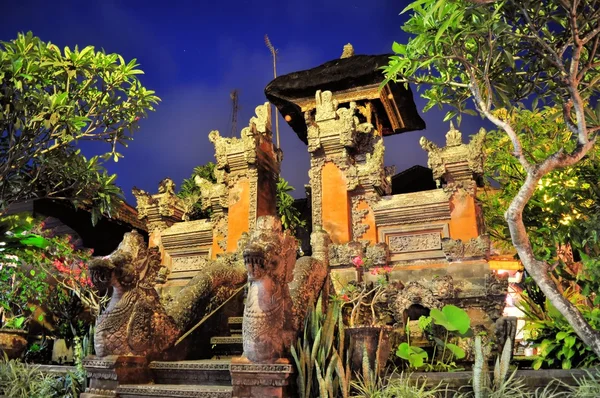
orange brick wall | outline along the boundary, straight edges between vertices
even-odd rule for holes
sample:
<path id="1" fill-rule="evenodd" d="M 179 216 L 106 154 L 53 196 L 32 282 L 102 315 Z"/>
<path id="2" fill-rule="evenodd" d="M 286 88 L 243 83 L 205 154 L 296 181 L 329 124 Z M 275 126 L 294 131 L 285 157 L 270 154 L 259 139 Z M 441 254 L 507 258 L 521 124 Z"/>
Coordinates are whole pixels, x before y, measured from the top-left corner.
<path id="1" fill-rule="evenodd" d="M 249 181 L 246 177 L 237 181 L 233 188 L 229 192 L 228 232 L 227 235 L 227 251 L 232 252 L 236 250 L 238 241 L 243 233 L 249 231 L 249 216 L 250 196 Z M 215 246 L 213 242 L 213 248 Z"/>
<path id="2" fill-rule="evenodd" d="M 347 243 L 351 238 L 351 210 L 350 203 L 347 191 L 345 178 L 337 166 L 331 162 L 327 162 L 322 169 L 321 184 L 322 182 L 322 213 L 323 227 L 330 235 L 333 243 Z"/>
<path id="3" fill-rule="evenodd" d="M 450 199 L 451 215 L 451 219 L 449 225 L 449 234 L 452 239 L 460 239 L 464 241 L 475 238 L 479 235 L 477 225 L 477 216 L 474 197 L 465 195 L 455 195 Z"/>

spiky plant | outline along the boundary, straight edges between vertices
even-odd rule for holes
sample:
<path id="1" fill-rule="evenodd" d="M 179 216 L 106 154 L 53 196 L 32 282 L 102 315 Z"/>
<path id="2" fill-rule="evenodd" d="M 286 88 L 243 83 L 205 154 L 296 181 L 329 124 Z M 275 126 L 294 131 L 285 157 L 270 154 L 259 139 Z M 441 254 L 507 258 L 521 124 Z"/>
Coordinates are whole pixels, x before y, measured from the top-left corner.
<path id="1" fill-rule="evenodd" d="M 305 321 L 303 336 L 290 348 L 298 371 L 298 393 L 301 398 L 311 398 L 317 396 L 321 398 L 335 398 L 339 392 L 343 398 L 349 397 L 351 375 L 349 361 L 350 351 L 345 351 L 344 330 L 341 314 L 341 307 L 339 302 L 335 301 L 328 306 L 326 314 L 321 311 L 321 306 L 312 307 Z"/>

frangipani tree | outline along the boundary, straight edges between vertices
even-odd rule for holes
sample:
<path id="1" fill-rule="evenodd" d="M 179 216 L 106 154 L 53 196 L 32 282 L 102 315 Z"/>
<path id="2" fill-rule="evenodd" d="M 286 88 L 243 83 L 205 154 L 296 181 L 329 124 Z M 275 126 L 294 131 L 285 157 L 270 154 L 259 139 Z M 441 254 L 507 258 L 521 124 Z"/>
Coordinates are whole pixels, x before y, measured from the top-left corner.
<path id="1" fill-rule="evenodd" d="M 600 0 L 507 0 L 501 1 L 417 0 L 403 11 L 413 13 L 403 29 L 413 36 L 406 45 L 394 43 L 393 49 L 395 53 L 384 73 L 388 80 L 429 84 L 423 95 L 428 101 L 427 107 L 448 105 L 454 108 L 446 117 L 475 112 L 470 108 L 473 103 L 476 111 L 506 133 L 512 144 L 512 154 L 517 160 L 525 175 L 524 182 L 510 203 L 505 214 L 513 244 L 524 266 L 546 296 L 568 321 L 583 341 L 600 356 L 600 334 L 588 324 L 574 305 L 562 296 L 549 274 L 551 265 L 535 256 L 522 218 L 524 209 L 543 178 L 552 171 L 574 165 L 587 155 L 595 144 L 600 127 L 600 107 L 597 102 L 600 91 Z M 511 116 L 525 109 L 535 109 L 539 102 L 560 109 L 565 124 L 572 136 L 572 144 L 549 151 L 542 156 L 533 157 L 524 151 L 521 142 L 525 132 L 518 129 Z"/>
<path id="2" fill-rule="evenodd" d="M 0 43 L 0 213 L 13 202 L 31 198 L 57 198 L 86 203 L 92 210 L 93 219 L 108 211 L 121 192 L 114 184 L 116 175 L 108 175 L 101 165 L 101 159 L 113 158 L 116 162 L 122 156 L 119 151 L 121 145 L 125 146 L 140 119 L 160 100 L 153 92 L 143 87 L 137 76 L 143 72 L 137 68 L 136 59 L 127 62 L 119 55 L 96 51 L 91 45 L 82 49 L 65 47 L 62 51 L 57 45 L 44 42 L 30 33 L 18 35 L 14 40 Z M 106 153 L 101 157 L 85 158 L 78 150 L 77 143 L 82 141 L 96 141 L 106 144 Z"/>

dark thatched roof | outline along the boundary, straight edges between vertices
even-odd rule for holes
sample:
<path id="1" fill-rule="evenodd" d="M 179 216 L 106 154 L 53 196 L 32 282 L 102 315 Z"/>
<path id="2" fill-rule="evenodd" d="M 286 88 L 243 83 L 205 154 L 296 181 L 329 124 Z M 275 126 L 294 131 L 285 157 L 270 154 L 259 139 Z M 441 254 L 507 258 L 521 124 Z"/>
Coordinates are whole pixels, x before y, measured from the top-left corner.
<path id="1" fill-rule="evenodd" d="M 346 58 L 336 59 L 311 69 L 292 73 L 278 77 L 269 83 L 265 89 L 266 98 L 276 106 L 282 114 L 291 118 L 288 123 L 297 134 L 302 141 L 307 142 L 307 129 L 301 107 L 297 104 L 297 100 L 313 98 L 317 90 L 336 92 L 353 90 L 380 84 L 384 79 L 381 68 L 389 63 L 390 54 L 382 55 L 356 55 Z M 400 113 L 404 126 L 396 129 L 392 129 L 383 135 L 391 135 L 425 128 L 425 123 L 418 113 L 415 105 L 410 87 L 406 88 L 403 84 L 396 84 L 392 82 L 389 85 L 393 99 Z M 380 114 L 385 117 L 385 110 L 378 99 Z"/>

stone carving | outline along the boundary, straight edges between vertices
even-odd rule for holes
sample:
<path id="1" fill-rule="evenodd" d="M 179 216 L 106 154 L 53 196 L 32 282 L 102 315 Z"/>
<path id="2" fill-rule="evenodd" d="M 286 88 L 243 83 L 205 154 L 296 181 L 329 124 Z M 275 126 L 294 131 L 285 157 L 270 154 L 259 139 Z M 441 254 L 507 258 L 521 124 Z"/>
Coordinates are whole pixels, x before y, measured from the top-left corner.
<path id="1" fill-rule="evenodd" d="M 206 257 L 198 256 L 181 256 L 179 257 L 172 257 L 172 263 L 173 267 L 172 272 L 187 271 L 198 271 L 204 268 L 207 262 Z"/>
<path id="2" fill-rule="evenodd" d="M 214 144 L 216 161 L 215 174 L 217 180 L 216 184 L 197 178 L 196 183 L 201 187 L 203 202 L 203 206 L 210 206 L 212 210 L 213 232 L 222 238 L 216 241 L 222 250 L 227 250 L 227 234 L 226 227 L 227 221 L 223 222 L 222 217 L 225 213 L 225 209 L 232 206 L 234 202 L 240 199 L 241 189 L 240 181 L 248 181 L 248 225 L 252 229 L 257 216 L 258 208 L 259 173 L 261 174 L 261 189 L 265 189 L 264 183 L 272 184 L 273 192 L 282 157 L 282 151 L 273 146 L 272 140 L 270 104 L 268 102 L 255 108 L 256 116 L 251 118 L 248 126 L 242 129 L 240 138 L 235 137 L 231 138 L 221 137 L 218 131 L 212 131 L 209 135 L 209 140 Z"/>
<path id="3" fill-rule="evenodd" d="M 329 259 L 329 264 L 332 266 L 347 266 L 351 264 L 353 259 L 358 256 L 363 257 L 363 246 L 361 242 L 356 241 L 352 241 L 344 244 L 331 244 L 328 249 Z"/>
<path id="4" fill-rule="evenodd" d="M 408 235 L 390 236 L 388 240 L 390 249 L 393 253 L 398 253 L 429 250 L 438 250 L 441 248 L 442 242 L 441 236 L 439 232 L 434 232 L 430 233 L 425 233 Z"/>
<path id="5" fill-rule="evenodd" d="M 371 246 L 367 246 L 366 251 L 366 257 L 371 260 L 374 266 L 384 266 L 388 264 L 390 256 L 388 245 L 382 242 L 380 242 Z"/>
<path id="6" fill-rule="evenodd" d="M 344 45 L 342 54 L 340 58 L 342 59 L 347 58 L 354 56 L 354 49 L 352 45 L 353 44 L 347 43 L 349 44 Z"/>
<path id="7" fill-rule="evenodd" d="M 187 219 L 187 214 L 191 208 L 192 203 L 181 199 L 175 195 L 175 184 L 171 179 L 167 178 L 159 182 L 159 193 L 155 195 L 151 195 L 143 190 L 133 187 L 132 192 L 136 199 L 137 203 L 138 218 L 145 221 L 149 232 L 156 230 L 162 230 L 177 222 Z"/>
<path id="8" fill-rule="evenodd" d="M 311 157 L 311 168 L 309 171 L 309 175 L 311 190 L 311 198 L 312 218 L 313 228 L 319 228 L 323 226 L 322 213 L 322 168 L 325 162 L 324 157 Z"/>
<path id="9" fill-rule="evenodd" d="M 462 135 L 451 122 L 450 129 L 446 135 L 446 147 L 441 148 L 424 137 L 420 138 L 420 144 L 423 149 L 428 152 L 428 166 L 432 169 L 434 178 L 439 179 L 443 178 L 449 183 L 456 180 L 469 180 L 473 178 L 473 175 L 479 175 L 483 174 L 484 155 L 482 150 L 486 132 L 483 128 L 472 138 L 469 144 L 462 144 Z"/>
<path id="10" fill-rule="evenodd" d="M 390 225 L 394 226 L 405 224 L 422 223 L 430 221 L 447 220 L 451 218 L 449 195 L 441 189 L 438 189 L 429 191 L 395 195 L 383 197 L 372 206 L 377 226 Z"/>
<path id="11" fill-rule="evenodd" d="M 481 235 L 476 238 L 473 238 L 468 241 L 463 243 L 460 239 L 456 240 L 449 238 L 442 239 L 442 248 L 448 261 L 460 261 L 465 259 L 478 258 L 488 258 L 490 251 L 490 243 L 489 236 L 485 235 Z"/>
<path id="12" fill-rule="evenodd" d="M 228 221 L 226 216 L 222 215 L 213 218 L 213 222 L 215 235 L 223 238 L 219 240 L 218 238 L 217 243 L 221 250 L 226 251 L 227 249 Z"/>
<path id="13" fill-rule="evenodd" d="M 382 138 L 371 123 L 371 112 L 364 106 L 359 106 L 354 102 L 350 102 L 344 107 L 339 107 L 339 102 L 335 99 L 330 91 L 319 91 L 315 95 L 315 108 L 314 115 L 310 112 L 305 112 L 305 119 L 307 127 L 308 150 L 311 155 L 311 169 L 309 173 L 312 190 L 313 227 L 321 227 L 323 223 L 321 211 L 322 205 L 322 167 L 329 162 L 334 163 L 343 175 L 347 191 L 361 190 L 366 193 L 389 193 L 391 188 L 391 178 L 384 167 L 383 158 L 385 150 Z M 356 210 L 357 203 L 353 199 L 352 204 L 356 217 L 353 217 L 353 236 L 355 240 L 366 232 L 366 226 L 361 223 L 364 211 Z M 369 199 L 369 206 L 377 199 L 370 194 Z M 368 122 L 361 122 L 359 115 L 364 119 Z"/>
<path id="14" fill-rule="evenodd" d="M 227 187 L 222 181 L 223 176 L 222 172 L 219 176 L 221 177 L 221 182 L 213 183 L 196 175 L 194 182 L 200 189 L 202 201 L 202 210 L 206 210 L 209 208 L 213 208 L 213 213 L 215 212 L 219 213 L 224 209 L 228 208 L 227 191 Z"/>
<path id="15" fill-rule="evenodd" d="M 418 282 L 410 282 L 393 298 L 391 306 L 396 320 L 405 324 L 407 311 L 413 305 L 420 305 L 428 309 L 436 308 L 441 309 L 444 305 L 442 301 L 455 297 L 457 292 L 452 277 L 448 276 L 434 278 L 431 282 L 424 281 Z"/>
<path id="16" fill-rule="evenodd" d="M 352 209 L 352 236 L 354 240 L 357 240 L 365 234 L 369 227 L 369 225 L 363 223 L 363 221 L 369 212 L 368 208 L 359 209 L 359 206 L 362 201 L 366 200 L 365 195 L 357 195 L 351 197 Z"/>
<path id="17" fill-rule="evenodd" d="M 287 355 L 289 347 L 295 339 L 302 324 L 310 303 L 314 302 L 323 285 L 327 272 L 326 254 L 329 242 L 329 236 L 324 231 L 316 231 L 312 234 L 314 257 L 301 257 L 296 261 L 296 241 L 287 231 L 283 234 L 280 220 L 273 216 L 262 216 L 257 219 L 256 226 L 243 253 L 248 275 L 249 284 L 243 322 L 243 338 L 244 356 L 251 362 L 273 362 Z"/>
<path id="18" fill-rule="evenodd" d="M 213 298 L 220 292 L 219 297 L 228 297 L 246 282 L 246 272 L 242 255 L 242 249 L 248 240 L 248 234 L 244 233 L 238 243 L 236 252 L 221 255 L 213 260 L 206 259 L 201 272 L 197 273 L 177 294 L 173 300 L 166 304 L 166 311 L 172 318 L 177 326 L 182 330 L 186 330 L 196 322 L 219 305 Z"/>
<path id="19" fill-rule="evenodd" d="M 446 146 L 449 147 L 458 146 L 462 145 L 462 133 L 456 129 L 455 128 L 452 121 L 450 123 L 450 129 L 446 135 Z"/>
<path id="20" fill-rule="evenodd" d="M 152 358 L 157 356 L 174 343 L 180 332 L 172 318 L 166 315 L 154 286 L 160 270 L 160 254 L 157 248 L 147 248 L 141 235 L 134 231 L 126 234 L 118 248 L 108 256 L 92 259 L 89 266 L 93 283 L 98 289 L 113 288 L 111 299 L 104 313 L 99 316 L 96 324 L 95 339 L 96 354 L 100 357 L 111 355 L 138 355 Z"/>
<path id="21" fill-rule="evenodd" d="M 503 275 L 499 275 L 493 271 L 486 275 L 485 282 L 485 289 L 487 295 L 506 295 L 508 291 L 508 274 Z"/>

